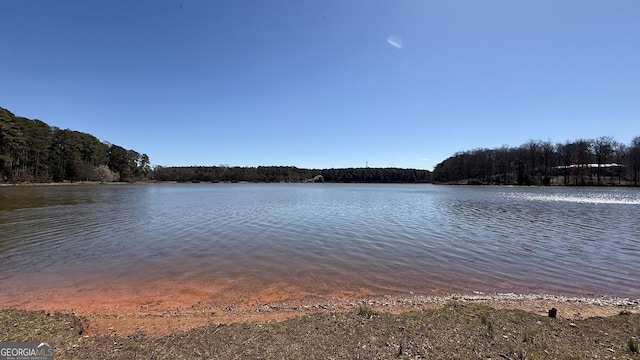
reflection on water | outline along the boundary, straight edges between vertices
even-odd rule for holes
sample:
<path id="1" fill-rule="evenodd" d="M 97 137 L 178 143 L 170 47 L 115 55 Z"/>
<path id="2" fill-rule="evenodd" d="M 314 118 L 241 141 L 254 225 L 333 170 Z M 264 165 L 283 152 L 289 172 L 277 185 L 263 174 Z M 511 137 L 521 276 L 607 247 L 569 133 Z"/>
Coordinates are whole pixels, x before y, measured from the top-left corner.
<path id="1" fill-rule="evenodd" d="M 9 211 L 35 207 L 40 207 L 58 205 L 69 205 L 90 202 L 89 198 L 73 196 L 69 197 L 67 192 L 58 191 L 55 187 L 45 187 L 39 186 L 35 188 L 27 186 L 2 186 L 0 189 L 0 211 Z"/>
<path id="2" fill-rule="evenodd" d="M 566 294 L 595 294 L 638 297 L 640 292 L 638 260 L 640 256 L 640 191 L 632 189 L 481 187 L 459 187 L 414 185 L 274 184 L 154 184 L 112 186 L 0 187 L 0 290 L 14 289 L 26 275 L 52 281 L 92 279 L 98 275 L 109 281 L 132 278 L 143 280 L 178 279 L 189 276 L 201 279 L 243 278 L 266 283 L 284 281 L 322 289 L 370 288 L 379 291 L 474 291 L 552 292 Z"/>

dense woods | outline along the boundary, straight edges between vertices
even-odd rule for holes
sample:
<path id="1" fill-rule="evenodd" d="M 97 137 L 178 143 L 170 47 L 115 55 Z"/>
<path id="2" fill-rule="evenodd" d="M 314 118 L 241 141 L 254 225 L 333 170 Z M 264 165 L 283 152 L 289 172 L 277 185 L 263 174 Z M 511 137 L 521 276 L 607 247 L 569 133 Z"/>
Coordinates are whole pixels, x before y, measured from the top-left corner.
<path id="1" fill-rule="evenodd" d="M 518 147 L 505 146 L 495 149 L 478 149 L 457 153 L 436 166 L 433 173 L 433 180 L 437 183 L 500 184 L 527 185 L 629 185 L 638 186 L 640 179 L 640 137 L 635 137 L 630 144 L 623 144 L 608 136 L 595 139 L 583 139 L 553 144 L 549 141 L 531 140 Z"/>
<path id="2" fill-rule="evenodd" d="M 153 170 L 148 156 L 107 142 L 102 142 L 90 134 L 50 126 L 41 121 L 18 117 L 0 106 L 0 182 L 125 181 L 149 180 L 187 182 L 299 182 L 384 183 L 440 183 L 518 185 L 605 185 L 640 186 L 640 136 L 634 138 L 630 144 L 623 144 L 608 136 L 592 139 L 582 139 L 554 144 L 548 141 L 532 140 L 518 147 L 505 146 L 494 149 L 476 149 L 457 153 L 437 165 L 432 173 L 426 170 L 391 168 L 305 169 L 289 166 L 232 167 L 227 166 L 157 167 Z"/>
<path id="3" fill-rule="evenodd" d="M 431 173 L 426 170 L 391 168 L 352 168 L 315 170 L 286 166 L 233 167 L 223 166 L 215 166 L 211 167 L 155 167 L 154 180 L 163 181 L 194 182 L 306 182 L 312 181 L 317 182 L 322 181 L 326 182 L 357 183 L 426 183 L 431 181 Z"/>
<path id="4" fill-rule="evenodd" d="M 51 182 L 74 181 L 133 181 L 147 179 L 152 173 L 149 156 L 116 145 L 101 141 L 89 134 L 50 126 L 39 120 L 32 120 L 16 116 L 0 106 L 0 182 Z"/>

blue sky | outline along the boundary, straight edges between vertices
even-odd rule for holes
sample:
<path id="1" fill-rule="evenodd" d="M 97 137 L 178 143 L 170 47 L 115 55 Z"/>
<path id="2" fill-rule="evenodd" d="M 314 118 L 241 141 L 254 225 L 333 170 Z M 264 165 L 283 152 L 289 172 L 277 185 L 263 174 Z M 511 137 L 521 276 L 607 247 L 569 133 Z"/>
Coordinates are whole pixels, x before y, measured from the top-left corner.
<path id="1" fill-rule="evenodd" d="M 520 145 L 530 139 L 557 141 L 611 136 L 627 145 L 640 131 L 640 1 L 453 0 L 379 1 L 374 0 L 270 1 L 83 1 L 4 0 L 0 2 L 0 105 L 20 116 L 40 119 L 51 125 L 90 133 L 103 140 L 150 155 L 153 165 L 227 165 L 236 166 L 289 165 L 308 168 L 353 167 L 401 167 L 429 169 L 459 150 Z"/>

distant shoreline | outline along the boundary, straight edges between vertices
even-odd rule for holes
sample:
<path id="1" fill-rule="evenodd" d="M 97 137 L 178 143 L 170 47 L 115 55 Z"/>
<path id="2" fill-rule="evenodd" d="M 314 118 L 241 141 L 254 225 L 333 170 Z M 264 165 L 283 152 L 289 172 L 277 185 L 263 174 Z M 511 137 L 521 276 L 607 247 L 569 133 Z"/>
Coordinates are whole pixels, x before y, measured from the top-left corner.
<path id="1" fill-rule="evenodd" d="M 156 183 L 152 181 L 150 182 L 111 182 L 89 181 L 82 182 L 59 182 L 37 183 L 30 183 L 26 182 L 18 183 L 0 183 L 0 187 L 9 187 L 32 186 L 72 186 L 95 185 L 124 185 L 139 184 L 143 184 Z"/>
<path id="2" fill-rule="evenodd" d="M 70 186 L 121 185 L 167 184 L 313 184 L 314 182 L 305 181 L 289 182 L 285 181 L 275 182 L 253 181 L 177 181 L 171 180 L 163 181 L 152 180 L 146 181 L 125 182 L 121 181 L 115 182 L 104 182 L 96 181 L 58 182 L 32 183 L 28 182 L 12 183 L 4 183 L 0 182 L 0 187 L 20 187 L 43 186 Z M 630 184 L 617 184 L 613 185 L 607 184 L 575 184 L 527 185 L 503 184 L 494 184 L 486 183 L 470 180 L 462 180 L 460 181 L 424 183 L 406 182 L 338 182 L 332 181 L 323 183 L 330 184 L 363 184 L 392 185 L 411 184 L 422 185 L 426 184 L 437 185 L 467 187 L 475 187 L 479 186 L 500 187 L 506 186 L 513 187 L 539 187 L 543 188 L 547 187 L 552 188 L 562 187 L 569 188 L 637 188 L 637 186 Z"/>

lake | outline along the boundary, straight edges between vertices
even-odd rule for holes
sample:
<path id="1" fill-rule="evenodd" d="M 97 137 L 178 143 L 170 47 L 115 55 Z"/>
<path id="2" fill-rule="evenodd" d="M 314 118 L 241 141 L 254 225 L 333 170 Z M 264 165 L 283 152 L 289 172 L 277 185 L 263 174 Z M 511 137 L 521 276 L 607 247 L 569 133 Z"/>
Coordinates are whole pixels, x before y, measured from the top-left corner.
<path id="1" fill-rule="evenodd" d="M 549 293 L 568 295 L 603 295 L 639 298 L 640 292 L 640 190 L 624 188 L 514 187 L 485 187 L 367 184 L 145 184 L 141 185 L 22 186 L 0 186 L 0 294 L 4 294 L 4 303 L 20 304 L 20 298 L 43 289 L 45 298 L 63 288 L 80 292 L 115 288 L 133 283 L 143 293 L 145 285 L 168 281 L 178 284 L 227 282 L 249 289 L 276 283 L 289 284 L 310 294 L 362 289 L 379 294 L 401 292 L 432 294 L 488 292 Z"/>

